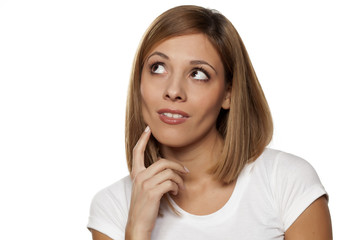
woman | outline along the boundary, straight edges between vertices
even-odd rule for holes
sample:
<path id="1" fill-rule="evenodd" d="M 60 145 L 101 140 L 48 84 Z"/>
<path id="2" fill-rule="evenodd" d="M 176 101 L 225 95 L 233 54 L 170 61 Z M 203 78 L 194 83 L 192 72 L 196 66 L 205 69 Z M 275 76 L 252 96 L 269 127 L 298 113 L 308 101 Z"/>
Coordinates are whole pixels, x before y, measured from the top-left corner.
<path id="1" fill-rule="evenodd" d="M 291 240 L 302 239 L 331 239 L 331 225 L 326 193 L 315 171 L 307 162 L 293 155 L 265 148 L 272 138 L 272 120 L 267 103 L 244 46 L 237 32 L 230 22 L 218 12 L 194 6 L 180 6 L 169 10 L 158 17 L 146 32 L 135 57 L 129 90 L 126 123 L 126 141 L 127 159 L 130 175 L 98 193 L 93 200 L 88 226 L 95 240 L 106 239 L 283 239 Z"/>

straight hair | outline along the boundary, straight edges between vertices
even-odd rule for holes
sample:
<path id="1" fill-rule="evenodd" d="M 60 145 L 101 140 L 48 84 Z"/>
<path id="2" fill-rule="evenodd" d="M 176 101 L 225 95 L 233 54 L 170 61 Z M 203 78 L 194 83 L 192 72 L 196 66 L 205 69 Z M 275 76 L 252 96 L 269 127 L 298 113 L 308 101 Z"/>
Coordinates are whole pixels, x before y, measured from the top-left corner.
<path id="1" fill-rule="evenodd" d="M 132 169 L 133 150 L 146 125 L 143 119 L 142 112 L 140 87 L 141 81 L 141 75 L 146 57 L 156 45 L 172 37 L 196 33 L 205 34 L 217 51 L 222 61 L 225 71 L 225 79 L 227 86 L 232 90 L 229 110 L 221 109 L 216 124 L 217 129 L 225 141 L 220 158 L 214 165 L 208 166 L 208 171 L 218 180 L 226 184 L 235 181 L 246 164 L 258 158 L 272 139 L 273 129 L 272 119 L 269 107 L 245 47 L 236 29 L 227 18 L 217 11 L 190 5 L 186 5 L 173 8 L 165 12 L 155 19 L 143 36 L 134 59 L 128 92 L 126 115 L 125 137 L 127 164 L 130 173 Z M 152 135 L 144 153 L 145 168 L 149 166 L 160 158 L 159 143 Z"/>

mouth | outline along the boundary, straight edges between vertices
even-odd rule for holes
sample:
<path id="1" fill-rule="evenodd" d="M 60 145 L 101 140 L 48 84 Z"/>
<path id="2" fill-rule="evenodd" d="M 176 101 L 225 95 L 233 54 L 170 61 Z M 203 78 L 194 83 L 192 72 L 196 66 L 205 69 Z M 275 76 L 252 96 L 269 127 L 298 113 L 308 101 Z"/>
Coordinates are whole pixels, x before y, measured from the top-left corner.
<path id="1" fill-rule="evenodd" d="M 185 112 L 178 110 L 165 109 L 161 109 L 158 111 L 157 112 L 159 115 L 160 120 L 167 124 L 173 125 L 180 124 L 184 123 L 190 116 Z"/>

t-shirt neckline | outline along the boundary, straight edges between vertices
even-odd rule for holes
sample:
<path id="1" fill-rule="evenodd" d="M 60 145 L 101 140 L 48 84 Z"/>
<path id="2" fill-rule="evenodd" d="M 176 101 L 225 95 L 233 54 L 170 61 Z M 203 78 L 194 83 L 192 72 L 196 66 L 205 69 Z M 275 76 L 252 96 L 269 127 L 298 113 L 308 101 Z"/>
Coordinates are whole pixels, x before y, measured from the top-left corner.
<path id="1" fill-rule="evenodd" d="M 237 207 L 242 197 L 246 187 L 247 187 L 249 178 L 249 174 L 253 166 L 254 162 L 246 164 L 244 168 L 241 172 L 236 181 L 235 186 L 231 195 L 227 202 L 218 210 L 212 213 L 205 215 L 197 215 L 187 212 L 177 205 L 175 201 L 171 197 L 168 193 L 168 198 L 173 207 L 180 213 L 180 217 L 185 219 L 188 221 L 195 221 L 199 224 L 205 224 L 207 225 L 212 223 L 221 221 L 232 215 Z"/>

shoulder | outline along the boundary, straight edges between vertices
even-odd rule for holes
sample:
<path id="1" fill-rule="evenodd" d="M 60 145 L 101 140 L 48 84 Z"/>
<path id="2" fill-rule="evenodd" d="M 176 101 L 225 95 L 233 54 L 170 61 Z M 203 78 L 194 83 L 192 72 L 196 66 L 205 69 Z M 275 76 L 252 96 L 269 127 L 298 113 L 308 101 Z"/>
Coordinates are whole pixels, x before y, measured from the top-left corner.
<path id="1" fill-rule="evenodd" d="M 295 155 L 280 151 L 271 149 L 266 149 L 263 154 L 259 157 L 257 165 L 268 177 L 269 183 L 274 201 L 275 206 L 283 223 L 283 229 L 286 230 L 307 207 L 315 200 L 324 195 L 327 197 L 327 194 L 315 170 L 309 162 Z"/>
<path id="2" fill-rule="evenodd" d="M 309 162 L 298 156 L 288 153 L 270 148 L 266 148 L 260 157 L 256 160 L 255 167 L 261 168 L 273 177 L 277 176 L 293 178 L 297 178 L 298 177 L 303 178 L 303 177 L 307 178 L 311 177 L 314 181 L 314 178 L 318 179 L 318 176 L 315 170 Z"/>
<path id="3" fill-rule="evenodd" d="M 315 170 L 309 162 L 298 156 L 292 154 L 277 150 L 266 148 L 259 158 L 254 161 L 252 168 L 253 175 L 267 183 L 274 196 L 279 195 L 283 196 L 283 194 L 296 191 L 306 191 L 312 188 L 318 188 L 323 189 L 321 182 Z"/>
<path id="4" fill-rule="evenodd" d="M 268 164 L 272 164 L 276 162 L 289 163 L 289 162 L 296 163 L 294 162 L 300 163 L 307 164 L 307 161 L 306 161 L 300 157 L 286 152 L 270 148 L 265 148 L 265 149 L 261 155 L 256 161 L 264 161 L 265 164 L 265 162 Z"/>
<path id="5" fill-rule="evenodd" d="M 127 220 L 128 211 L 130 203 L 132 183 L 130 176 L 128 176 L 99 191 L 93 198 L 91 203 L 89 220 L 87 228 L 94 229 L 111 237 L 115 239 L 122 235 L 125 229 Z"/>
<path id="6" fill-rule="evenodd" d="M 283 190 L 288 189 L 294 189 L 294 187 L 298 187 L 304 190 L 316 186 L 322 186 L 318 175 L 315 170 L 310 163 L 302 158 L 292 154 L 277 150 L 267 148 L 260 157 L 256 160 L 254 165 L 267 176 L 273 189 Z"/>
<path id="7" fill-rule="evenodd" d="M 112 184 L 96 193 L 92 201 L 92 205 L 95 204 L 102 204 L 100 205 L 108 204 L 111 202 L 119 202 L 126 201 L 127 196 L 132 193 L 131 192 L 132 183 L 129 175 Z"/>

